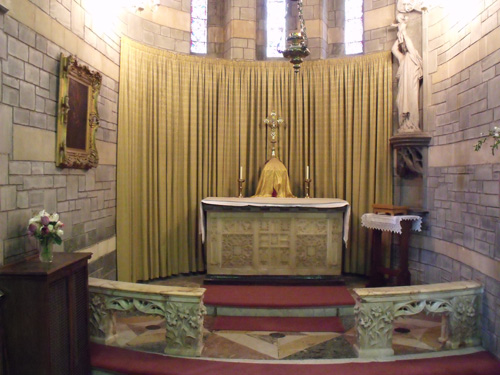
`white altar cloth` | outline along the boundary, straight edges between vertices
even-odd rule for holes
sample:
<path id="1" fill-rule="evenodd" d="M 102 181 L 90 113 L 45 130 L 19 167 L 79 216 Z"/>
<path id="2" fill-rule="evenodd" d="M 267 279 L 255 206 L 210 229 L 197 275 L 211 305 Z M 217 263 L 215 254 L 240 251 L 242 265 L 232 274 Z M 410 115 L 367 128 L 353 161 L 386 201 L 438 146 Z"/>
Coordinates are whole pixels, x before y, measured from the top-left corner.
<path id="1" fill-rule="evenodd" d="M 283 198 L 265 197 L 249 198 L 221 197 L 209 197 L 202 200 L 200 204 L 200 230 L 202 237 L 202 241 L 205 242 L 205 222 L 203 204 L 223 206 L 248 207 L 290 207 L 323 208 L 338 208 L 347 207 L 344 213 L 343 232 L 343 239 L 345 244 L 347 244 L 349 230 L 350 206 L 348 202 L 344 200 L 335 198 Z"/>
<path id="2" fill-rule="evenodd" d="M 402 234 L 401 220 L 409 220 L 413 221 L 412 226 L 412 230 L 420 232 L 421 228 L 422 218 L 416 215 L 399 215 L 393 216 L 381 214 L 367 213 L 363 214 L 361 220 L 362 226 L 371 229 L 376 229 L 384 231 L 389 231 L 395 233 Z"/>

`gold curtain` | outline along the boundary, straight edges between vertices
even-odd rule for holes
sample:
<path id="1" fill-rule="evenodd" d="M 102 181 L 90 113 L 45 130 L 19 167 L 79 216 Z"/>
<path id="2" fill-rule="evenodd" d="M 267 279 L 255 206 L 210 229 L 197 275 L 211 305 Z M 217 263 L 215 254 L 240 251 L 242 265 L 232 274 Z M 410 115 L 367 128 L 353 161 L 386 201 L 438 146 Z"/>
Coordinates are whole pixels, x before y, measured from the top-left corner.
<path id="1" fill-rule="evenodd" d="M 389 139 L 391 132 L 392 94 L 391 56 L 390 51 L 358 57 L 305 62 L 297 75 L 288 62 L 241 62 L 180 55 L 146 46 L 122 37 L 120 72 L 117 184 L 117 226 L 118 276 L 120 280 L 133 281 L 164 277 L 174 274 L 204 270 L 198 227 L 200 199 L 209 196 L 236 196 L 238 192 L 237 182 L 240 164 L 244 169 L 246 197 L 254 194 L 262 167 L 270 156 L 263 119 L 274 109 L 285 121 L 285 127 L 280 129 L 278 155 L 288 169 L 293 193 L 302 197 L 306 165 L 310 166 L 312 182 L 311 191 L 313 197 L 335 197 L 347 200 L 352 206 L 350 238 L 344 257 L 344 272 L 367 273 L 369 249 L 367 231 L 361 228 L 360 218 L 363 213 L 370 212 L 372 203 L 392 203 L 392 187 Z"/>

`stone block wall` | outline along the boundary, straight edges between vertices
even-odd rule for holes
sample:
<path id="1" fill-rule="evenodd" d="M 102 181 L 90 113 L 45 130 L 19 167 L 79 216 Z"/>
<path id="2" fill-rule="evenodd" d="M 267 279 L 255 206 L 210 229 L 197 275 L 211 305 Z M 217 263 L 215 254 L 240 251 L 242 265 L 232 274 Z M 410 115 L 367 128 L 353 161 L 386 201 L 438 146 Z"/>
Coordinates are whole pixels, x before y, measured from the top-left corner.
<path id="1" fill-rule="evenodd" d="M 485 296 L 483 300 L 483 346 L 500 358 L 500 152 L 493 155 L 487 144 L 478 152 L 474 152 L 474 145 L 482 134 L 495 126 L 500 126 L 500 0 L 462 4 L 460 9 L 434 8 L 427 16 L 427 49 L 423 56 L 428 74 L 423 78 L 428 81 L 425 99 L 428 104 L 424 108 L 425 128 L 433 137 L 431 146 L 428 151 L 427 168 L 424 180 L 424 202 L 429 213 L 426 219 L 427 231 L 413 237 L 411 253 L 411 270 L 413 283 L 429 283 L 473 279 L 482 282 L 485 287 Z"/>
<path id="2" fill-rule="evenodd" d="M 226 0 L 224 11 L 224 58 L 229 59 L 252 60 L 256 60 L 257 21 L 257 5 L 256 0 Z"/>
<path id="3" fill-rule="evenodd" d="M 327 57 L 336 57 L 345 55 L 344 40 L 345 10 L 345 0 L 334 0 L 327 3 L 327 25 L 328 29 L 327 42 Z"/>
<path id="4" fill-rule="evenodd" d="M 323 59 L 327 57 L 328 35 L 328 1 L 314 0 L 303 0 L 303 12 L 306 28 L 308 39 L 308 47 L 311 53 L 308 58 L 312 60 Z"/>
<path id="5" fill-rule="evenodd" d="M 93 31 L 91 19 L 81 6 L 80 1 L 37 1 L 17 0 L 4 5 L 10 11 L 0 16 L 0 246 L 0 263 L 9 263 L 37 253 L 37 241 L 26 236 L 27 221 L 42 208 L 50 212 L 58 212 L 64 225 L 63 245 L 54 247 L 56 251 L 72 252 L 81 250 L 94 251 L 104 243 L 109 245 L 100 254 L 101 258 L 90 265 L 91 272 L 99 270 L 101 277 L 116 278 L 115 244 L 116 186 L 116 159 L 118 92 L 117 68 L 119 61 L 119 41 L 111 35 L 99 35 Z M 100 159 L 99 167 L 89 170 L 55 168 L 55 148 L 59 63 L 60 53 L 78 55 L 79 62 L 103 73 L 102 87 L 98 101 L 100 127 L 97 132 L 97 143 Z M 84 44 L 89 50 L 80 49 Z"/>
<path id="6" fill-rule="evenodd" d="M 224 49 L 224 31 L 223 27 L 224 13 L 224 6 L 223 2 L 216 0 L 208 0 L 207 4 L 208 4 L 207 18 L 208 24 L 208 38 L 207 36 L 208 42 L 207 55 L 213 57 L 223 57 Z"/>
<path id="7" fill-rule="evenodd" d="M 119 13 L 120 35 L 125 35 L 141 43 L 155 47 L 184 54 L 190 54 L 191 27 L 190 0 L 164 0 L 165 6 L 161 6 L 154 13 L 147 9 L 140 13 L 135 13 L 123 11 Z M 213 44 L 209 44 L 214 51 L 216 49 Z M 209 42 L 214 35 L 210 34 Z"/>
<path id="8" fill-rule="evenodd" d="M 397 28 L 390 26 L 395 23 L 396 0 L 364 0 L 364 52 L 369 53 L 386 50 L 390 50 L 396 38 Z M 416 46 L 421 46 L 421 40 L 420 14 L 415 12 L 408 14 L 409 19 L 408 24 L 408 31 L 409 35 Z"/>

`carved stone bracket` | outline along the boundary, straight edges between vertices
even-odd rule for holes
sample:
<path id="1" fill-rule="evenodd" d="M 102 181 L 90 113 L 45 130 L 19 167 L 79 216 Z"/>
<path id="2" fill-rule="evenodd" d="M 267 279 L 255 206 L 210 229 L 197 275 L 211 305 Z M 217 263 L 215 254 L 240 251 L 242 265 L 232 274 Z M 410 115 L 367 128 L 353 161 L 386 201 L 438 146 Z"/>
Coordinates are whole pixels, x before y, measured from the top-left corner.
<path id="1" fill-rule="evenodd" d="M 405 287 L 355 289 L 355 293 L 358 295 L 355 308 L 355 325 L 357 333 L 357 343 L 355 347 L 359 356 L 372 358 L 393 355 L 392 342 L 393 321 L 400 316 L 414 315 L 421 312 L 432 313 L 442 313 L 446 317 L 443 321 L 442 335 L 439 341 L 445 343 L 446 347 L 456 349 L 462 344 L 469 346 L 475 346 L 480 344 L 479 327 L 479 308 L 483 288 L 478 282 L 463 282 L 447 283 Z"/>
<path id="2" fill-rule="evenodd" d="M 206 309 L 202 304 L 198 305 L 179 302 L 169 302 L 166 307 L 165 316 L 167 328 L 166 337 L 168 351 L 166 350 L 169 354 L 186 355 L 186 351 L 192 355 L 200 355 L 203 344 L 202 340 L 203 336 L 203 318 L 206 313 Z"/>
<path id="3" fill-rule="evenodd" d="M 105 296 L 97 294 L 92 294 L 90 302 L 90 321 L 89 323 L 90 335 L 96 341 L 104 344 L 108 344 L 114 341 L 116 332 L 116 324 L 114 312 L 106 307 L 106 300 Z"/>
<path id="4" fill-rule="evenodd" d="M 363 304 L 358 300 L 354 309 L 355 315 L 355 324 L 357 331 L 357 349 L 361 358 L 366 352 L 370 353 L 369 356 L 386 356 L 395 354 L 392 348 L 392 333 L 393 329 L 392 325 L 394 318 L 394 308 L 392 303 L 375 303 Z"/>
<path id="5" fill-rule="evenodd" d="M 116 326 L 115 311 L 137 311 L 150 315 L 157 315 L 165 318 L 166 326 L 166 343 L 165 354 L 191 356 L 200 356 L 203 346 L 203 322 L 206 311 L 202 301 L 203 292 L 194 291 L 188 288 L 185 296 L 179 294 L 179 288 L 175 288 L 172 295 L 168 294 L 169 287 L 152 286 L 150 292 L 142 285 L 138 288 L 134 283 L 95 281 L 99 279 L 90 279 L 91 284 L 106 283 L 106 286 L 90 285 L 90 335 L 93 341 L 108 344 L 115 340 Z M 125 290 L 126 285 L 130 285 L 130 291 Z"/>
<path id="6" fill-rule="evenodd" d="M 404 133 L 399 133 L 390 138 L 391 147 L 397 151 L 397 159 L 396 168 L 397 174 L 401 177 L 408 177 L 419 176 L 423 174 L 423 149 L 429 145 L 431 138 L 429 134 L 419 131 L 414 132 Z"/>
<path id="7" fill-rule="evenodd" d="M 449 338 L 445 346 L 456 350 L 462 342 L 469 346 L 480 345 L 479 332 L 479 314 L 480 296 L 476 295 L 472 295 L 470 296 L 464 296 L 456 297 L 451 300 L 452 308 L 449 318 L 448 329 L 449 327 Z"/>

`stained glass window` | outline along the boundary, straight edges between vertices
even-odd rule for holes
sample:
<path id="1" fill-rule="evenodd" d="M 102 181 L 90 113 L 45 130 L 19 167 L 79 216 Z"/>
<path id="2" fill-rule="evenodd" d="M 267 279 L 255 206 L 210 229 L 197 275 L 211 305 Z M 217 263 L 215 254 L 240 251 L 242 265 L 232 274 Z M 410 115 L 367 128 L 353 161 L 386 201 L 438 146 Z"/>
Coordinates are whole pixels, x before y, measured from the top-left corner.
<path id="1" fill-rule="evenodd" d="M 207 54 L 207 0 L 191 0 L 191 52 L 194 53 Z"/>
<path id="2" fill-rule="evenodd" d="M 267 57 L 282 57 L 281 53 L 277 50 L 285 50 L 286 18 L 286 0 L 267 0 Z"/>
<path id="3" fill-rule="evenodd" d="M 363 23 L 363 0 L 345 0 L 345 28 L 344 33 L 345 51 L 346 55 L 362 53 L 363 51 L 363 34 L 364 30 Z"/>

